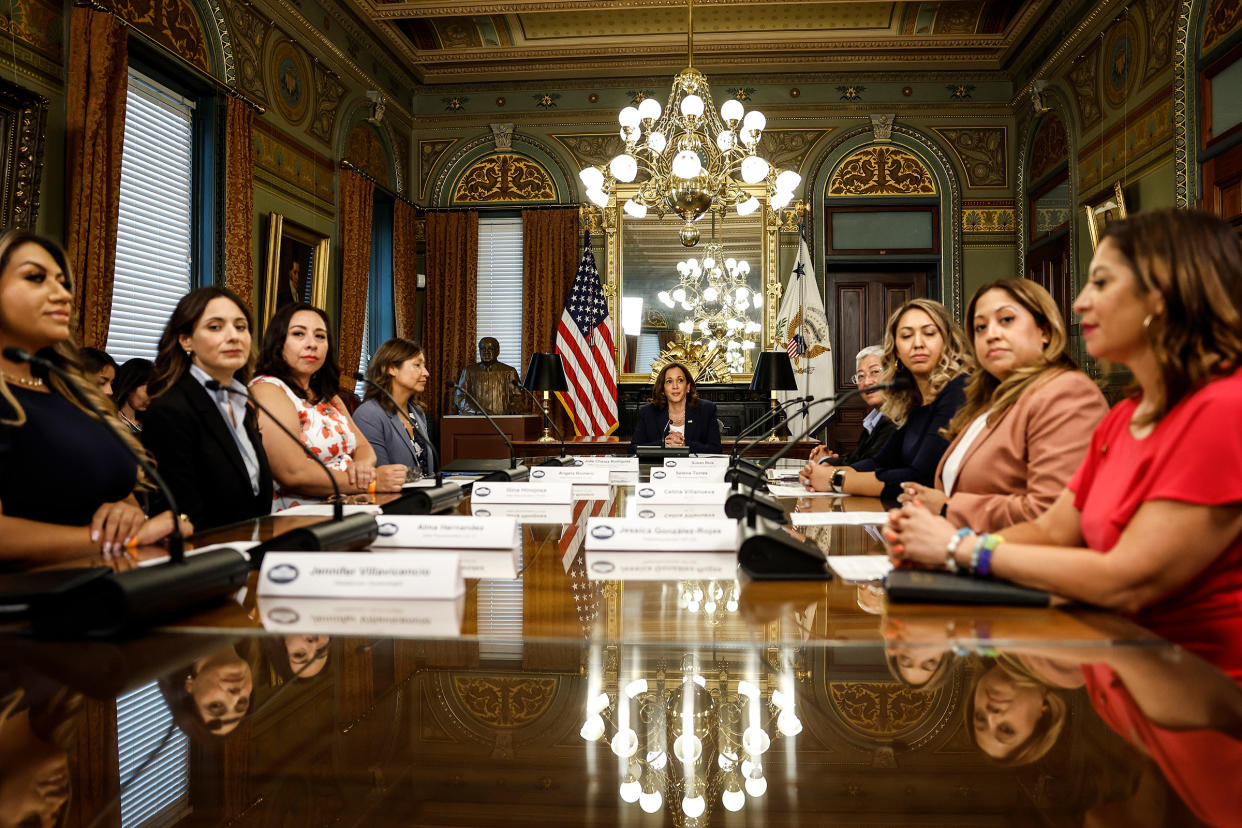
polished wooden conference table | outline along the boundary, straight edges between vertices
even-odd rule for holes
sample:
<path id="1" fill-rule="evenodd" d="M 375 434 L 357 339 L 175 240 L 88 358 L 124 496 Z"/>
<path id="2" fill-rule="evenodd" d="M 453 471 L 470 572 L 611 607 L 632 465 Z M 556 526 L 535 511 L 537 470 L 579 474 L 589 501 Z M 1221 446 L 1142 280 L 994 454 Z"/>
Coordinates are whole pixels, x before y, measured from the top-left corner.
<path id="1" fill-rule="evenodd" d="M 633 489 L 618 485 L 605 500 L 578 501 L 554 522 L 523 524 L 517 555 L 483 562 L 490 577 L 471 578 L 461 600 L 418 602 L 269 600 L 246 588 L 236 599 L 135 639 L 117 642 L 34 642 L 13 626 L 0 636 L 0 699 L 19 700 L 0 712 L 0 824 L 16 824 L 40 806 L 67 825 L 759 826 L 880 825 L 1226 825 L 1242 817 L 1237 751 L 1242 690 L 1217 670 L 1110 613 L 1083 608 L 1033 609 L 887 605 L 879 585 L 830 582 L 743 583 L 732 577 L 611 580 L 589 568 L 582 537 L 591 516 L 626 515 Z M 881 545 L 861 527 L 835 525 L 808 532 L 828 555 L 882 553 Z M 266 518 L 195 540 L 254 540 L 318 518 Z M 786 501 L 797 510 L 877 510 L 877 500 L 818 498 Z M 1044 747 L 1015 765 L 997 759 L 1029 748 L 1030 721 L 1041 716 Z M 1115 711 L 1118 698 L 1131 699 L 1129 719 L 1110 726 L 1098 711 Z M 162 816 L 141 824 L 142 806 L 159 807 L 161 792 L 170 798 Z M 1083 673 L 1112 677 L 1087 693 Z"/>
<path id="2" fill-rule="evenodd" d="M 565 441 L 565 453 L 572 456 L 586 455 L 621 456 L 629 454 L 631 444 L 628 439 L 613 436 L 591 437 L 581 437 L 575 436 Z M 526 458 L 548 457 L 558 455 L 561 445 L 559 441 L 547 442 L 539 440 L 514 440 L 513 444 L 516 456 Z M 763 440 L 755 441 L 751 438 L 746 438 L 741 441 L 744 447 L 748 446 L 746 456 L 756 460 L 769 458 L 789 445 L 791 441 L 787 439 Z M 792 459 L 806 459 L 814 448 L 822 443 L 818 439 L 798 440 L 786 456 Z M 733 437 L 722 437 L 722 453 L 730 454 L 739 441 Z"/>

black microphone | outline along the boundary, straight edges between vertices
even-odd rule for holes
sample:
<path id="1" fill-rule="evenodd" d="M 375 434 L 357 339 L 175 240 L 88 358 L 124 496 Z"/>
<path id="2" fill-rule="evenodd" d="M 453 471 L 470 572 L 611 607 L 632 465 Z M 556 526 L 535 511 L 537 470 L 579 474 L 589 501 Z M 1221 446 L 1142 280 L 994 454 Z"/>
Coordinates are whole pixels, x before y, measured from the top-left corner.
<path id="1" fill-rule="evenodd" d="M 263 552 L 279 550 L 312 550 L 361 548 L 378 536 L 378 524 L 373 514 L 358 514 L 345 518 L 341 490 L 331 470 L 289 429 L 247 391 L 240 391 L 212 379 L 203 384 L 208 390 L 225 392 L 244 397 L 260 411 L 267 415 L 270 421 L 296 444 L 308 458 L 321 468 L 328 478 L 334 492 L 333 515 L 330 521 L 282 533 L 251 549 L 252 564 L 257 568 L 261 563 Z"/>
<path id="2" fill-rule="evenodd" d="M 743 460 L 744 455 L 756 445 L 765 440 L 782 427 L 786 421 L 779 421 L 758 437 L 752 440 L 739 450 L 735 445 L 735 455 L 726 474 L 725 480 L 733 485 L 735 491 L 740 483 L 748 485 L 755 489 L 766 491 L 767 487 L 762 464 Z M 831 401 L 831 397 L 816 400 L 812 394 L 786 402 L 772 410 L 772 414 L 796 404 L 801 404 L 802 408 L 795 416 L 799 416 L 806 413 L 812 405 Z M 773 515 L 773 519 L 784 511 L 777 507 Z M 733 518 L 737 515 L 730 515 L 727 508 L 725 513 Z"/>
<path id="3" fill-rule="evenodd" d="M 742 438 L 747 437 L 778 414 L 791 406 L 803 403 L 808 403 L 814 399 L 812 394 L 807 396 L 794 398 L 774 407 L 769 408 L 760 418 L 746 427 L 736 438 L 731 460 L 735 460 L 745 451 L 739 451 Z M 756 443 L 752 442 L 747 445 L 747 449 Z"/>
<path id="4" fill-rule="evenodd" d="M 432 455 L 436 470 L 435 475 L 435 486 L 431 488 L 419 488 L 407 493 L 381 507 L 385 514 L 429 514 L 454 508 L 464 497 L 464 492 L 461 486 L 454 483 L 444 484 L 439 456 L 428 435 L 426 444 Z M 418 429 L 408 412 L 401 407 L 389 391 L 381 385 L 370 379 L 362 372 L 355 372 L 353 379 L 363 382 L 385 396 L 393 405 L 395 410 L 406 420 L 412 430 L 417 433 Z"/>
<path id="5" fill-rule="evenodd" d="M 447 387 L 461 392 L 473 406 L 482 414 L 503 440 L 509 450 L 509 465 L 508 470 L 496 469 L 485 475 L 480 479 L 487 480 L 524 480 L 529 478 L 529 471 L 524 465 L 518 466 L 516 458 L 516 451 L 510 439 L 499 426 L 487 410 L 471 392 L 463 386 L 450 380 L 445 383 Z"/>
<path id="6" fill-rule="evenodd" d="M 511 381 L 511 385 L 517 388 L 530 397 L 543 417 L 546 424 L 556 432 L 559 441 L 560 455 L 555 461 L 549 459 L 544 461 L 542 465 L 551 466 L 564 466 L 572 464 L 572 460 L 566 457 L 566 445 L 562 432 L 550 417 L 534 393 L 515 379 Z"/>
<path id="7" fill-rule="evenodd" d="M 109 426 L 106 417 L 79 387 L 74 377 L 53 362 L 18 348 L 3 348 L 3 357 L 14 362 L 26 362 L 62 379 L 77 399 L 101 421 L 104 427 L 158 487 L 173 515 L 173 530 L 168 540 L 169 561 L 163 564 L 120 572 L 109 572 L 35 598 L 30 603 L 31 624 L 37 636 L 108 636 L 139 629 L 233 594 L 245 584 L 250 569 L 245 556 L 233 549 L 220 549 L 186 558 L 175 498 L 163 478 Z"/>

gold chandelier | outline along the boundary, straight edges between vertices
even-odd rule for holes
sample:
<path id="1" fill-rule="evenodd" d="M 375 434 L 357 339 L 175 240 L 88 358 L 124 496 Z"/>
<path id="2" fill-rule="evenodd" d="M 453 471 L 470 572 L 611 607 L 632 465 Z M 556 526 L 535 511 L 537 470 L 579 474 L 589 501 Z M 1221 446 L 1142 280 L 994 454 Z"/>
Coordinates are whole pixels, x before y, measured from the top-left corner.
<path id="1" fill-rule="evenodd" d="M 802 181 L 793 170 L 778 171 L 756 152 L 767 120 L 757 109 L 746 113 L 740 101 L 730 98 L 717 111 L 705 76 L 693 67 L 693 31 L 692 0 L 688 0 L 688 67 L 675 77 L 665 107 L 653 98 L 644 98 L 637 107 L 627 106 L 619 112 L 620 133 L 626 148 L 606 166 L 586 167 L 580 173 L 589 200 L 601 207 L 607 207 L 619 184 L 637 183 L 637 192 L 624 203 L 625 214 L 641 219 L 652 209 L 661 217 L 671 210 L 685 222 L 679 237 L 686 248 L 697 244 L 701 233 L 693 224 L 709 210 L 735 207 L 739 215 L 749 215 L 761 205 L 754 192 L 764 187 L 771 207 L 780 210 L 793 199 L 793 191 Z"/>

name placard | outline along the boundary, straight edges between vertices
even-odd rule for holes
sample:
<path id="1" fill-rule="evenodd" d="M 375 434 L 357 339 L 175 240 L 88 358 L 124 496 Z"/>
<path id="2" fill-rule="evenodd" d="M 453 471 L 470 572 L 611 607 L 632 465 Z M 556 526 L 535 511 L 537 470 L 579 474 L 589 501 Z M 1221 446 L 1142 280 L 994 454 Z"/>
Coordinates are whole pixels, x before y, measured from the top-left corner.
<path id="1" fill-rule="evenodd" d="M 491 516 L 512 518 L 520 524 L 564 524 L 573 521 L 573 507 L 569 504 L 513 504 L 485 502 L 471 502 L 472 513 L 476 516 L 485 517 Z"/>
<path id="2" fill-rule="evenodd" d="M 676 504 L 712 504 L 723 505 L 731 491 L 730 485 L 723 483 L 654 482 L 635 486 L 635 499 L 641 503 Z"/>
<path id="3" fill-rule="evenodd" d="M 572 482 L 499 482 L 487 481 L 474 483 L 471 492 L 471 503 L 554 504 L 573 504 Z"/>
<path id="4" fill-rule="evenodd" d="M 574 484 L 586 484 L 607 485 L 610 481 L 610 471 L 608 467 L 593 465 L 553 467 L 535 467 L 530 470 L 530 477 L 532 482 L 568 482 Z"/>
<path id="5" fill-rule="evenodd" d="M 639 468 L 639 461 L 637 456 L 584 456 L 574 458 L 574 467 L 585 466 L 600 466 L 615 470 L 631 470 L 637 472 Z"/>
<path id="6" fill-rule="evenodd" d="M 678 520 L 721 519 L 727 517 L 722 504 L 670 504 L 642 503 L 629 499 L 626 506 L 626 517 L 647 520 Z"/>
<path id="7" fill-rule="evenodd" d="M 737 521 L 728 518 L 688 520 L 679 523 L 627 518 L 590 518 L 588 522 L 584 546 L 588 550 L 627 551 L 650 551 L 665 550 L 681 552 L 736 552 L 739 542 L 739 526 Z"/>
<path id="8" fill-rule="evenodd" d="M 666 466 L 651 469 L 649 479 L 653 482 L 722 482 L 727 468 L 727 464 L 713 466 L 695 467 Z"/>
<path id="9" fill-rule="evenodd" d="M 573 484 L 572 489 L 573 496 L 575 500 L 605 500 L 611 495 L 612 491 L 611 484 Z"/>
<path id="10" fill-rule="evenodd" d="M 737 553 L 699 553 L 691 555 L 680 555 L 667 553 L 593 551 L 587 550 L 584 561 L 589 580 L 624 580 L 647 581 L 682 580 L 731 580 L 737 576 Z"/>
<path id="11" fill-rule="evenodd" d="M 257 591 L 258 595 L 336 598 L 418 598 L 436 599 L 454 598 L 465 592 L 459 556 L 451 553 L 401 552 L 367 553 L 327 552 L 274 552 L 266 553 L 260 572 Z"/>
<path id="12" fill-rule="evenodd" d="M 256 599 L 261 622 L 266 630 L 277 633 L 359 634 L 410 637 L 454 637 L 460 634 L 465 602 L 464 595 L 451 599 L 429 600 L 360 600 L 356 599 L 275 597 L 261 595 Z"/>
<path id="13" fill-rule="evenodd" d="M 377 518 L 379 535 L 371 544 L 372 548 L 500 549 L 515 549 L 520 541 L 517 521 L 510 517 L 449 515 L 445 516 L 397 515 L 384 515 Z"/>
<path id="14" fill-rule="evenodd" d="M 710 455 L 701 455 L 690 457 L 666 457 L 663 464 L 665 468 L 677 468 L 681 469 L 694 468 L 720 468 L 722 472 L 727 469 L 730 462 L 730 456 L 722 454 L 712 454 Z"/>

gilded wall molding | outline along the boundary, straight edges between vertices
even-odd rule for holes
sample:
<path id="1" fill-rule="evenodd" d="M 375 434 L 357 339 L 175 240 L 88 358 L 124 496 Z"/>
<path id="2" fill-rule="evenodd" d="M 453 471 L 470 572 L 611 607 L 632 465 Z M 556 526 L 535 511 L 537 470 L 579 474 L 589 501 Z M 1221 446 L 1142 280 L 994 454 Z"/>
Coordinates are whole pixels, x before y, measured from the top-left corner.
<path id="1" fill-rule="evenodd" d="M 0 227 L 34 229 L 40 204 L 44 149 L 49 101 L 44 96 L 7 80 L 0 79 L 0 162 L 5 172 L 4 189 L 0 193 Z"/>
<path id="2" fill-rule="evenodd" d="M 1175 207 L 1184 209 L 1196 202 L 1199 195 L 1199 173 L 1197 159 L 1190 160 L 1190 147 L 1197 145 L 1197 135 L 1192 143 L 1190 113 L 1198 113 L 1197 89 L 1197 73 L 1195 65 L 1197 61 L 1197 49 L 1191 48 L 1190 37 L 1194 8 L 1196 0 L 1179 0 L 1174 39 L 1174 74 L 1172 96 L 1173 159 Z M 1202 0 L 1198 3 L 1202 10 Z"/>
<path id="3" fill-rule="evenodd" d="M 931 127 L 932 131 L 944 138 L 957 157 L 965 173 L 968 185 L 972 188 L 1008 188 L 1010 183 L 1007 161 L 1007 127 L 973 127 L 953 128 Z"/>
<path id="4" fill-rule="evenodd" d="M 220 50 L 224 82 L 231 87 L 237 86 L 237 75 L 231 33 L 221 0 L 203 0 L 209 11 Z"/>
<path id="5" fill-rule="evenodd" d="M 993 201 L 974 202 L 968 201 L 963 203 L 962 218 L 963 232 L 974 234 L 1005 234 L 1011 237 L 1015 232 L 1017 225 L 1014 201 Z"/>

